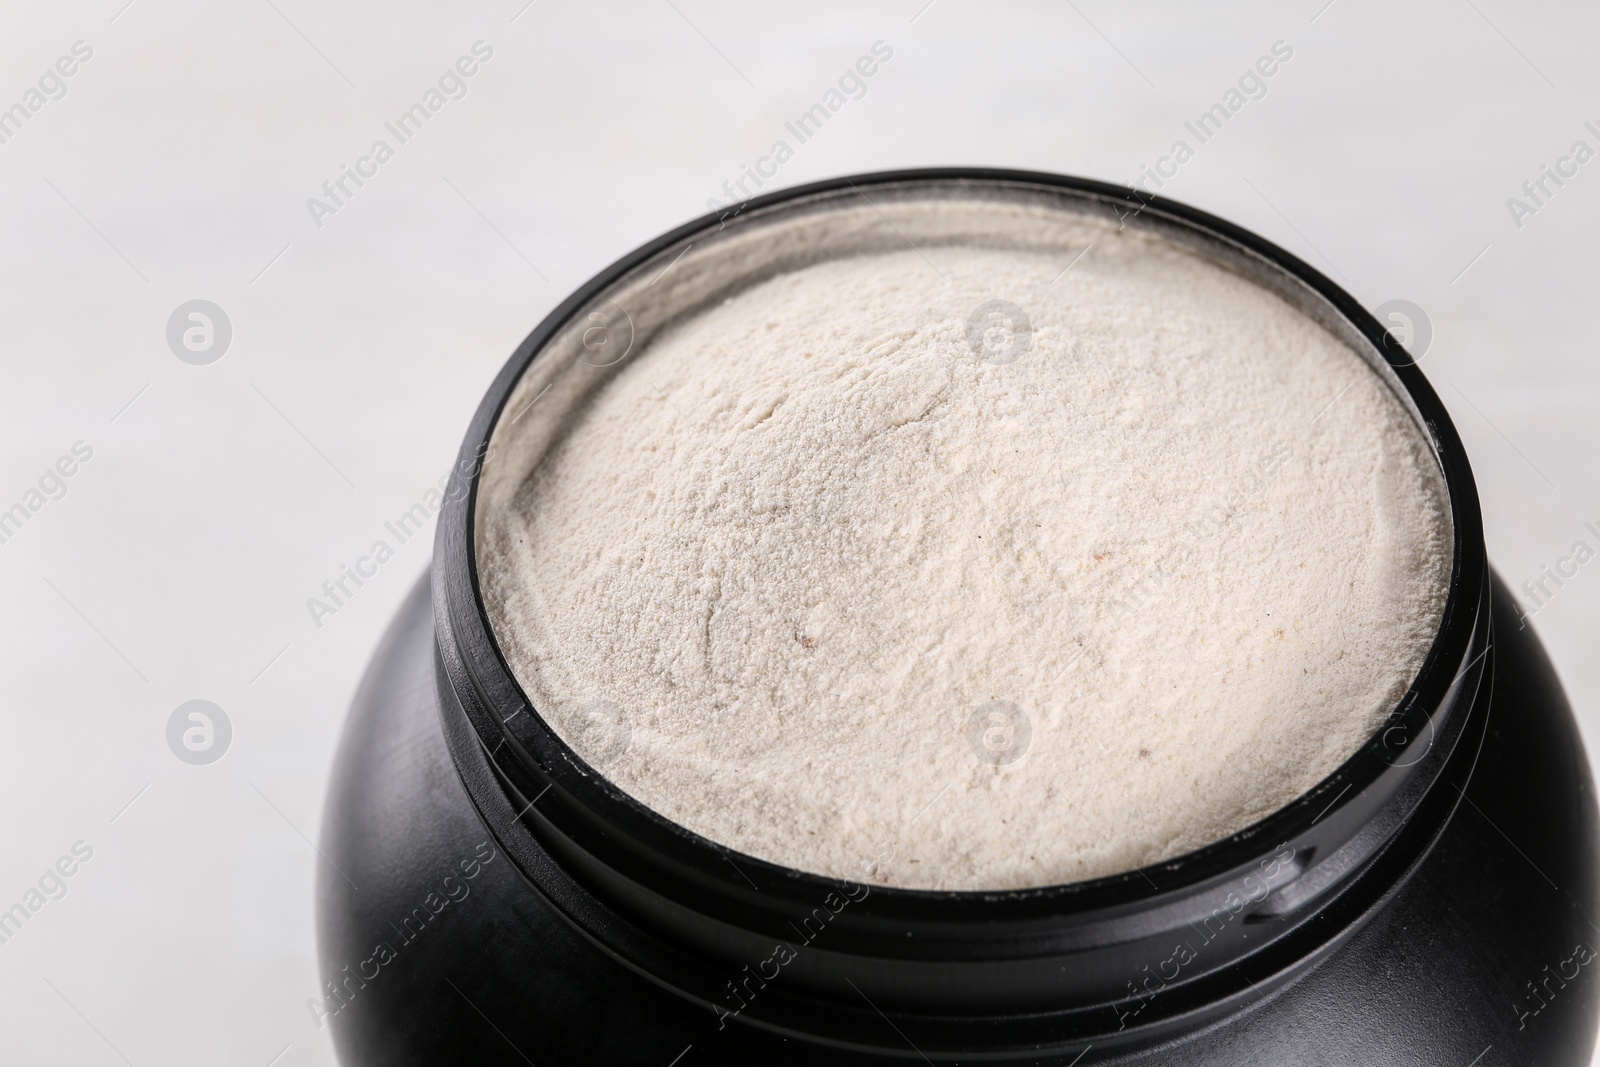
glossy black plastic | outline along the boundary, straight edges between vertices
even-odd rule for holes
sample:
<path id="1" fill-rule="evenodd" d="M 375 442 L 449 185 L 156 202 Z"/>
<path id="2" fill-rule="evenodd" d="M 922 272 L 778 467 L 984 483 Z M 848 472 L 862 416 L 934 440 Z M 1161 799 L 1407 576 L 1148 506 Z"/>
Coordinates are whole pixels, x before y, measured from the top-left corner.
<path id="1" fill-rule="evenodd" d="M 440 517 L 431 593 L 414 594 L 379 653 L 353 709 L 328 807 L 324 849 L 343 875 L 325 871 L 321 909 L 325 973 L 341 994 L 319 1005 L 350 1062 L 666 1062 L 690 1045 L 682 1062 L 989 1062 L 1359 1062 L 1468 1062 L 1487 1045 L 1529 1053 L 1511 1062 L 1585 1063 L 1595 1018 L 1584 956 L 1595 889 L 1593 795 L 1570 715 L 1534 639 L 1494 604 L 1471 470 L 1439 400 L 1393 338 L 1342 291 L 1284 251 L 1204 213 L 1094 182 L 1002 171 L 939 171 L 867 176 L 793 190 L 671 233 L 608 269 L 541 323 L 497 378 L 466 437 L 451 500 Z M 1456 538 L 1451 591 L 1439 637 L 1413 688 L 1371 744 L 1301 800 L 1235 837 L 1153 868 L 1075 885 L 996 894 L 915 892 L 833 881 L 730 854 L 646 810 L 585 766 L 532 709 L 500 657 L 478 596 L 471 548 L 475 477 L 506 398 L 550 337 L 623 278 L 763 214 L 852 195 L 887 200 L 967 187 L 1050 197 L 1204 243 L 1332 313 L 1383 356 L 1433 441 L 1449 490 Z M 792 946 L 793 959 L 768 978 L 775 943 Z M 831 899 L 825 927 L 804 920 Z"/>

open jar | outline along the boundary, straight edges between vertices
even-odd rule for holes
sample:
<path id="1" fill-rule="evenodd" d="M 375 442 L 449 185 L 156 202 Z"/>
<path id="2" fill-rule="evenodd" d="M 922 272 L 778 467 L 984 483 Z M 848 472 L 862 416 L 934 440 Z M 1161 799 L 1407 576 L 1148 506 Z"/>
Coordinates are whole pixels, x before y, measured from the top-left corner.
<path id="1" fill-rule="evenodd" d="M 1597 1016 L 1586 978 L 1595 887 L 1592 786 L 1569 710 L 1533 634 L 1519 626 L 1487 565 L 1476 493 L 1463 449 L 1439 400 L 1401 345 L 1347 294 L 1287 252 L 1205 213 L 1114 186 L 1047 175 L 965 170 L 864 175 L 773 194 L 676 230 L 617 262 L 560 305 L 521 345 L 491 387 L 468 431 L 439 522 L 431 583 L 409 598 L 376 656 L 352 710 L 327 808 L 320 910 L 326 995 L 310 1005 L 350 1063 L 863 1063 L 1469 1063 L 1486 1053 L 1510 1062 L 1586 1063 Z M 518 684 L 486 610 L 480 570 L 486 511 L 504 505 L 616 369 L 674 322 L 757 282 L 828 259 L 944 243 L 1059 249 L 1070 221 L 1087 217 L 1160 234 L 1281 297 L 1365 358 L 1428 439 L 1447 495 L 1454 550 L 1441 624 L 1422 668 L 1378 732 L 1332 774 L 1271 816 L 1215 843 L 1144 868 L 1068 884 L 1002 891 L 927 891 L 821 876 L 730 852 L 638 803 L 564 741 Z"/>

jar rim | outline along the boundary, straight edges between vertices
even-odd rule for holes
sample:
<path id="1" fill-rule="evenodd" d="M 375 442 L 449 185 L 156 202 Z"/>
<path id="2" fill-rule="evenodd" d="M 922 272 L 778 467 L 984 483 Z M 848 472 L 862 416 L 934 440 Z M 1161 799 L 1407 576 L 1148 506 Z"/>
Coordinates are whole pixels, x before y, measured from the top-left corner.
<path id="1" fill-rule="evenodd" d="M 1360 843 L 1359 855 L 1344 861 L 1353 873 L 1397 834 L 1456 752 L 1484 665 L 1489 584 L 1478 497 L 1465 450 L 1441 401 L 1395 336 L 1339 286 L 1293 254 L 1240 227 L 1185 204 L 1122 187 L 1054 174 L 974 168 L 943 168 L 849 176 L 778 191 L 694 220 L 641 246 L 602 271 L 551 312 L 527 337 L 498 375 L 471 422 L 439 521 L 434 568 L 434 599 L 443 715 L 461 715 L 497 773 L 529 802 L 526 817 L 504 833 L 530 832 L 611 895 L 629 896 L 643 912 L 660 916 L 712 911 L 719 921 L 770 929 L 774 909 L 800 907 L 857 883 L 784 867 L 727 849 L 648 809 L 583 761 L 540 716 L 516 680 L 496 639 L 479 587 L 476 556 L 479 491 L 492 439 L 517 386 L 554 336 L 624 279 L 656 268 L 706 235 L 758 224 L 776 213 L 859 196 L 944 190 L 1043 196 L 1074 210 L 1188 240 L 1257 272 L 1350 339 L 1409 408 L 1440 470 L 1451 524 L 1451 574 L 1438 629 L 1421 668 L 1385 724 L 1361 749 L 1301 797 L 1238 833 L 1158 864 L 1084 881 L 1011 890 L 928 890 L 874 885 L 851 916 L 854 949 L 873 954 L 911 927 L 928 933 L 933 951 L 964 955 L 937 935 L 978 923 L 986 928 L 987 953 L 1037 956 L 1040 936 L 1069 949 L 1065 926 L 1077 924 L 1113 940 L 1173 902 L 1210 899 L 1283 844 L 1299 858 L 1270 890 L 1280 896 L 1334 854 Z"/>

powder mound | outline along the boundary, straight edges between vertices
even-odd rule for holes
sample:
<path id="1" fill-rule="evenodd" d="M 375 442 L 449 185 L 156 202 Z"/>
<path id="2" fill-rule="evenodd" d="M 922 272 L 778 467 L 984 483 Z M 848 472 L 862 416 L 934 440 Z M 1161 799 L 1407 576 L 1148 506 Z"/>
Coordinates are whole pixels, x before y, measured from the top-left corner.
<path id="1" fill-rule="evenodd" d="M 1101 240 L 1064 275 L 1067 257 L 957 245 L 831 261 L 760 283 L 658 335 L 610 380 L 487 528 L 481 573 L 495 634 L 535 707 L 580 755 L 649 808 L 727 848 L 820 874 L 918 889 L 997 890 L 1079 881 L 1157 862 L 1223 838 L 1283 807 L 1356 753 L 1416 675 L 1440 621 L 1450 562 L 1450 530 L 1441 480 L 1421 434 L 1393 394 L 1355 352 L 1275 295 L 1170 243 L 1132 233 Z"/>

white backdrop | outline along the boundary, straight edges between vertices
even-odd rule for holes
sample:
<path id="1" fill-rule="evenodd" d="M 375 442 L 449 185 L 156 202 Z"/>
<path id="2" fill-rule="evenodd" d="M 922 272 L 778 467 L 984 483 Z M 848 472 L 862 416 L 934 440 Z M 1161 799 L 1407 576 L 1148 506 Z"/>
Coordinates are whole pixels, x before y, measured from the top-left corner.
<path id="1" fill-rule="evenodd" d="M 1572 572 L 1535 618 L 1595 749 L 1600 736 L 1600 563 L 1559 562 L 1600 520 L 1600 368 L 1592 358 L 1600 162 L 1560 162 L 1578 139 L 1600 149 L 1599 11 L 1579 5 L 1355 0 L 1213 5 L 924 1 L 776 6 L 690 0 L 603 4 L 540 0 L 321 5 L 302 0 L 100 0 L 4 7 L 0 59 L 0 117 L 1 510 L 20 504 L 0 551 L 4 744 L 0 748 L 0 909 L 20 901 L 61 856 L 93 851 L 0 949 L 3 1060 L 8 1063 L 305 1065 L 335 1062 L 305 1003 L 316 990 L 311 894 L 325 781 L 346 705 L 383 625 L 430 557 L 429 537 L 414 538 L 334 615 L 314 621 L 305 603 L 445 473 L 478 397 L 516 343 L 561 298 L 616 256 L 694 215 L 782 138 L 795 150 L 767 187 L 871 169 L 948 164 L 1026 167 L 1128 182 L 1158 160 L 1277 41 L 1293 54 L 1161 190 L 1273 238 L 1331 275 L 1370 307 L 1405 299 L 1425 310 L 1433 338 L 1423 365 L 1459 424 L 1478 474 L 1492 558 L 1514 588 L 1559 564 Z M 223 708 L 233 734 L 223 759 L 190 766 L 168 748 L 168 718 L 195 698 Z M 167 342 L 168 317 L 196 298 L 221 307 L 233 336 L 214 362 L 186 363 Z M 784 130 L 880 40 L 893 55 L 804 145 Z M 386 129 L 481 40 L 471 78 L 448 79 L 427 124 L 404 143 Z M 1547 164 L 1577 172 L 1532 201 L 1520 188 Z M 369 175 L 330 198 L 321 187 L 359 164 Z M 393 158 L 359 163 L 382 138 Z"/>

